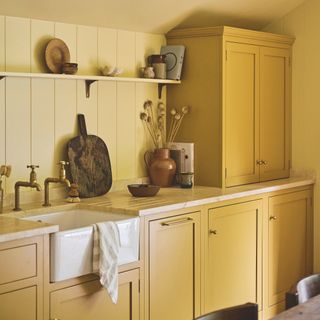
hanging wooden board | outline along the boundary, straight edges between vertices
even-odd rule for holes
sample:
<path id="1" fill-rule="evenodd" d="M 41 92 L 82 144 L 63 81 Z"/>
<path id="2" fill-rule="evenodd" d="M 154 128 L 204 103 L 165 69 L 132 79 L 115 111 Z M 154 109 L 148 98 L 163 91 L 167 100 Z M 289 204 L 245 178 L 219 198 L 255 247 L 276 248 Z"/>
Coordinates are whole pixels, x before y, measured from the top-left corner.
<path id="1" fill-rule="evenodd" d="M 86 198 L 98 196 L 105 194 L 109 191 L 112 185 L 112 175 L 109 155 L 107 147 L 103 140 L 97 136 L 93 135 L 88 135 L 86 127 L 85 118 L 83 114 L 78 114 L 78 122 L 80 135 L 70 140 L 67 145 L 67 152 L 70 165 L 70 173 L 72 181 L 78 185 L 80 197 Z"/>

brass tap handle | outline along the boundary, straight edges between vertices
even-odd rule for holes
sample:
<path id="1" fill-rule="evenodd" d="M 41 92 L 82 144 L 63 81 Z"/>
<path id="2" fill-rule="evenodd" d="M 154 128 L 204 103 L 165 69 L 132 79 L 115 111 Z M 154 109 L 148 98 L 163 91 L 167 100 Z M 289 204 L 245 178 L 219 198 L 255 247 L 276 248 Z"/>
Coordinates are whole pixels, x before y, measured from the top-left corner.
<path id="1" fill-rule="evenodd" d="M 59 161 L 58 165 L 60 165 L 59 176 L 60 179 L 65 179 L 66 177 L 66 175 L 65 166 L 70 164 L 68 163 L 70 162 L 64 161 Z"/>
<path id="2" fill-rule="evenodd" d="M 30 177 L 30 182 L 32 183 L 36 183 L 37 181 L 37 173 L 35 172 L 35 168 L 39 168 L 39 165 L 27 165 L 27 168 L 31 168 Z"/>
<path id="3" fill-rule="evenodd" d="M 27 168 L 31 168 L 33 171 L 35 168 L 39 168 L 39 165 L 27 165 Z"/>
<path id="4" fill-rule="evenodd" d="M 65 166 L 65 165 L 69 165 L 69 162 L 65 161 L 59 161 L 58 165 Z"/>

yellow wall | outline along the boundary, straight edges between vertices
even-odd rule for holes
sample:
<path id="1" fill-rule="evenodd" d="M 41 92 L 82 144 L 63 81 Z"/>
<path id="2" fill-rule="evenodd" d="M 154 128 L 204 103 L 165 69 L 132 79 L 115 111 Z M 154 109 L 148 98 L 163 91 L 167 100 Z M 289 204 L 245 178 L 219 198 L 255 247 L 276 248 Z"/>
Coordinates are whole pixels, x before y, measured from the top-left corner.
<path id="1" fill-rule="evenodd" d="M 309 0 L 281 19 L 269 25 L 265 30 L 272 32 L 292 35 L 296 37 L 293 49 L 293 62 L 292 119 L 292 160 L 293 170 L 299 171 L 314 170 L 318 179 L 320 176 L 320 99 L 320 60 L 319 56 L 320 52 L 320 0 Z M 315 188 L 315 195 L 314 199 L 315 213 L 315 271 L 320 271 L 320 190 L 318 182 Z"/>
<path id="2" fill-rule="evenodd" d="M 14 183 L 19 179 L 27 180 L 30 174 L 25 165 L 32 163 L 40 165 L 37 176 L 41 184 L 47 176 L 57 176 L 58 172 L 56 163 L 64 157 L 65 143 L 77 134 L 76 113 L 84 113 L 87 121 L 88 134 L 98 134 L 106 143 L 110 153 L 114 180 L 133 179 L 146 175 L 142 155 L 150 145 L 138 115 L 146 98 L 157 102 L 157 86 L 153 84 L 139 84 L 128 82 L 97 82 L 91 85 L 91 95 L 88 100 L 85 96 L 85 83 L 81 80 L 64 80 L 17 78 L 0 79 L 0 164 L 8 163 L 13 166 L 12 176 L 6 181 L 6 193 L 12 193 Z M 79 74 L 99 74 L 98 68 L 107 65 L 116 65 L 124 70 L 123 75 L 137 77 L 141 66 L 145 66 L 145 58 L 152 53 L 158 53 L 165 40 L 165 36 L 126 31 L 12 17 L 0 16 L 0 71 L 29 72 L 46 72 L 43 56 L 44 47 L 50 38 L 57 37 L 65 41 L 71 53 L 71 62 L 79 62 Z M 165 91 L 162 99 L 165 101 Z"/>

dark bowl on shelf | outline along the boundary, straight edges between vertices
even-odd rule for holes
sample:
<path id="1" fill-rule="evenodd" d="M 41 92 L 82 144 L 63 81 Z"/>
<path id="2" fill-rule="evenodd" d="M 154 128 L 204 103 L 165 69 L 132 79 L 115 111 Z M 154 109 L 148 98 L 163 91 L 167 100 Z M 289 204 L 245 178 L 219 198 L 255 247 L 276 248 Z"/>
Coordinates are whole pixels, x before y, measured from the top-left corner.
<path id="1" fill-rule="evenodd" d="M 157 186 L 149 184 L 131 184 L 127 186 L 130 193 L 135 197 L 151 197 L 156 195 L 160 189 L 160 186 Z"/>
<path id="2" fill-rule="evenodd" d="M 71 74 L 69 75 L 75 74 L 78 70 L 78 64 L 76 63 L 64 63 L 62 66 L 62 72 L 65 74 Z"/>

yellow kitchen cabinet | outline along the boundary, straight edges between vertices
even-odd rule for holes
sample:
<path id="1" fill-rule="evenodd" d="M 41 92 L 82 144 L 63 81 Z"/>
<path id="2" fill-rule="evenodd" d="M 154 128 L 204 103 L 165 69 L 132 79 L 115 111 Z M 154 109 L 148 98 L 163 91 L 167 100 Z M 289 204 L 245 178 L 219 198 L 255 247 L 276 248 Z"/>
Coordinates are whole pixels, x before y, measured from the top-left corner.
<path id="1" fill-rule="evenodd" d="M 205 287 L 205 292 L 204 313 L 208 313 L 212 311 L 248 302 L 252 302 L 261 304 L 261 293 L 262 288 L 261 284 L 262 234 L 262 200 L 252 201 L 214 208 L 208 210 L 208 226 L 206 230 L 206 237 L 205 254 L 206 260 L 205 279 L 204 283 Z"/>
<path id="2" fill-rule="evenodd" d="M 185 45 L 186 52 L 181 86 L 167 88 L 167 106 L 178 106 L 189 105 L 193 108 L 191 116 L 185 118 L 177 137 L 177 141 L 195 143 L 195 183 L 202 185 L 228 187 L 250 183 L 288 177 L 290 165 L 290 138 L 291 68 L 290 64 L 292 37 L 227 27 L 214 27 L 173 30 L 167 34 L 168 45 Z"/>
<path id="3" fill-rule="evenodd" d="M 43 320 L 43 237 L 28 238 L 0 243 L 0 320 L 7 320 L 20 319 L 29 320 Z"/>
<path id="4" fill-rule="evenodd" d="M 107 292 L 101 285 L 98 279 L 86 282 L 73 286 L 61 289 L 50 293 L 50 319 L 73 320 L 86 320 L 90 319 L 99 320 L 111 319 L 118 320 L 139 320 L 139 269 L 119 273 L 119 294 L 117 304 L 113 304 Z"/>
<path id="5" fill-rule="evenodd" d="M 191 320 L 200 314 L 200 212 L 195 212 L 172 217 L 149 221 L 149 230 L 148 261 L 149 268 L 148 273 L 148 311 L 146 319 L 153 320 Z"/>
<path id="6" fill-rule="evenodd" d="M 267 318 L 272 316 L 276 313 L 283 310 L 284 306 L 285 294 L 299 279 L 308 274 L 312 273 L 312 243 L 313 239 L 312 224 L 311 190 L 301 190 L 303 191 L 294 192 L 281 195 L 277 195 L 269 198 L 269 210 L 268 214 L 265 218 L 265 222 L 267 230 L 267 249 L 265 254 L 267 275 L 266 284 L 267 291 L 265 292 L 267 304 L 266 308 L 267 312 Z"/>

